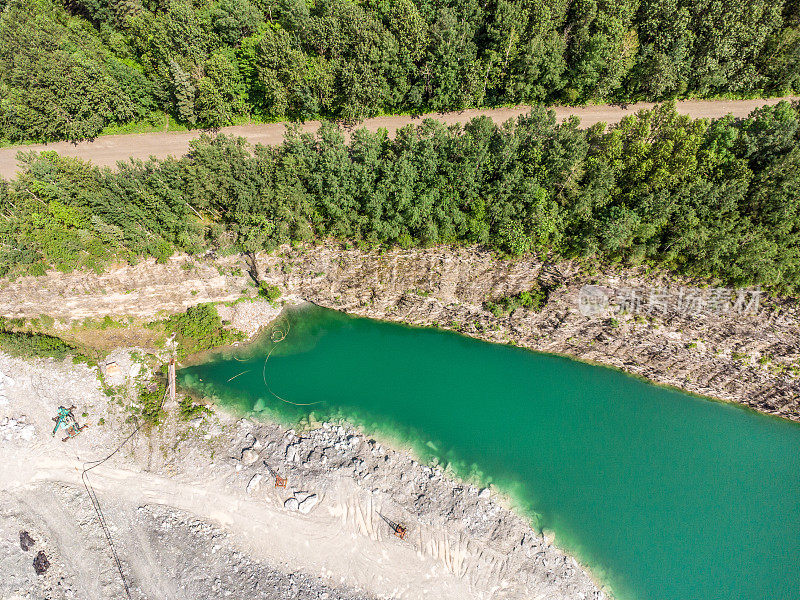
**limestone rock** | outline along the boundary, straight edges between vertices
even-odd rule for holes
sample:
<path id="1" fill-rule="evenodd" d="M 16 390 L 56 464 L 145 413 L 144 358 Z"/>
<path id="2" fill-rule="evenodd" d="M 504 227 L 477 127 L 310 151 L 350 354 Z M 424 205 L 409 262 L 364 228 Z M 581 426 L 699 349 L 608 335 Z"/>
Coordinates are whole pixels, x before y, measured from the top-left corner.
<path id="1" fill-rule="evenodd" d="M 250 465 L 257 461 L 259 457 L 259 453 L 250 448 L 242 450 L 241 461 L 244 465 Z"/>
<path id="2" fill-rule="evenodd" d="M 310 494 L 303 500 L 298 504 L 298 510 L 302 513 L 306 514 L 310 512 L 318 502 L 318 498 L 316 494 Z"/>
<path id="3" fill-rule="evenodd" d="M 263 478 L 262 474 L 255 474 L 251 479 L 247 486 L 246 491 L 249 494 L 256 492 L 261 488 L 261 482 Z"/>

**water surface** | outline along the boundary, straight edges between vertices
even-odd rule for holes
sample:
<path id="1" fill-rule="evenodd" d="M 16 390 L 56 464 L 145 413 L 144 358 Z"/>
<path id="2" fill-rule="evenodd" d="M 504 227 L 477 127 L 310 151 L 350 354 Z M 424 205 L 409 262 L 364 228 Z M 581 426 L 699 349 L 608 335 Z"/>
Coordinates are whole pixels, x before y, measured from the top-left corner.
<path id="1" fill-rule="evenodd" d="M 219 398 L 220 403 L 291 421 L 313 413 L 318 420 L 340 417 L 410 443 L 426 458 L 454 464 L 461 474 L 475 473 L 511 493 L 520 507 L 534 517 L 537 526 L 555 532 L 558 545 L 577 555 L 620 600 L 800 600 L 800 426 L 789 422 L 649 384 L 616 371 L 563 358 L 480 342 L 454 334 L 351 317 L 315 307 L 286 313 L 278 327 L 287 337 L 276 345 L 267 336 L 259 344 L 217 356 L 211 361 L 179 372 L 183 384 Z"/>

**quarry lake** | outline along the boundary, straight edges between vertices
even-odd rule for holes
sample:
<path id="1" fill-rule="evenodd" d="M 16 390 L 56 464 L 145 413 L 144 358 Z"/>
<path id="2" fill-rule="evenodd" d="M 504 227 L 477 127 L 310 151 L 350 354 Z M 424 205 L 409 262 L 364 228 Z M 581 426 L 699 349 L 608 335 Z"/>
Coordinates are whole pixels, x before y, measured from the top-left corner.
<path id="1" fill-rule="evenodd" d="M 800 425 L 658 386 L 610 369 L 511 347 L 489 344 L 439 330 L 415 328 L 349 316 L 316 307 L 286 310 L 270 332 L 248 347 L 214 353 L 207 362 L 179 370 L 182 385 L 240 411 L 291 422 L 312 415 L 315 420 L 345 419 L 375 436 L 383 435 L 413 448 L 422 459 L 451 464 L 459 475 L 477 477 L 511 496 L 516 506 L 530 516 L 535 527 L 554 532 L 557 544 L 578 557 L 619 600 L 788 600 L 800 598 Z"/>

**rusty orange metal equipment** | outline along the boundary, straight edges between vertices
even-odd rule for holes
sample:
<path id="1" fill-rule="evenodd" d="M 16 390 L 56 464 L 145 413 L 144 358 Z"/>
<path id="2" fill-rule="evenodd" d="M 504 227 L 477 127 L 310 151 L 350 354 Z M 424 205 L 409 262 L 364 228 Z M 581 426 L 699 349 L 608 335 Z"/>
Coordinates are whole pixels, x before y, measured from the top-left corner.
<path id="1" fill-rule="evenodd" d="M 286 488 L 287 482 L 287 478 L 282 477 L 277 474 L 265 461 L 264 465 L 270 474 L 274 477 L 275 481 L 275 488 Z"/>
<path id="2" fill-rule="evenodd" d="M 405 539 L 407 531 L 406 527 L 401 524 L 396 523 L 392 521 L 383 515 L 379 511 L 377 514 L 388 524 L 393 531 L 395 535 L 401 539 Z"/>

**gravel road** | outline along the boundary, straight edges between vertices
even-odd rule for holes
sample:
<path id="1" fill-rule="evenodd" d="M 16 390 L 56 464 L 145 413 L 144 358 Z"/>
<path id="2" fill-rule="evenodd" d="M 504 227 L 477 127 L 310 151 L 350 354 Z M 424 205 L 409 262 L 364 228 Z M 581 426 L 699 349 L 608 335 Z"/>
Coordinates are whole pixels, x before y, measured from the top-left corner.
<path id="1" fill-rule="evenodd" d="M 115 166 L 117 162 L 131 158 L 146 159 L 150 156 L 163 158 L 169 155 L 181 156 L 187 152 L 190 141 L 199 137 L 203 133 L 200 129 L 192 131 L 103 136 L 92 141 L 75 144 L 63 142 L 25 146 L 14 146 L 0 149 L 0 176 L 7 178 L 13 177 L 19 167 L 16 158 L 18 150 L 54 150 L 65 156 L 80 157 L 100 166 Z M 418 123 L 425 118 L 433 118 L 447 124 L 462 124 L 479 115 L 489 116 L 494 122 L 501 123 L 528 111 L 529 105 L 488 110 L 474 109 L 448 113 L 431 113 L 419 116 L 387 116 L 368 119 L 357 126 L 373 131 L 384 128 L 392 135 L 400 128 L 411 123 Z M 717 118 L 730 114 L 742 118 L 760 106 L 775 104 L 782 100 L 797 100 L 798 97 L 728 101 L 683 101 L 677 103 L 678 112 L 695 117 Z M 637 103 L 628 105 L 600 105 L 581 107 L 552 107 L 558 119 L 562 120 L 574 115 L 581 119 L 582 126 L 588 127 L 600 122 L 613 123 L 642 109 L 651 108 L 654 103 Z M 221 132 L 244 137 L 254 144 L 274 145 L 282 142 L 286 123 L 224 127 Z M 303 131 L 314 132 L 320 125 L 320 121 L 309 121 L 301 126 Z"/>

